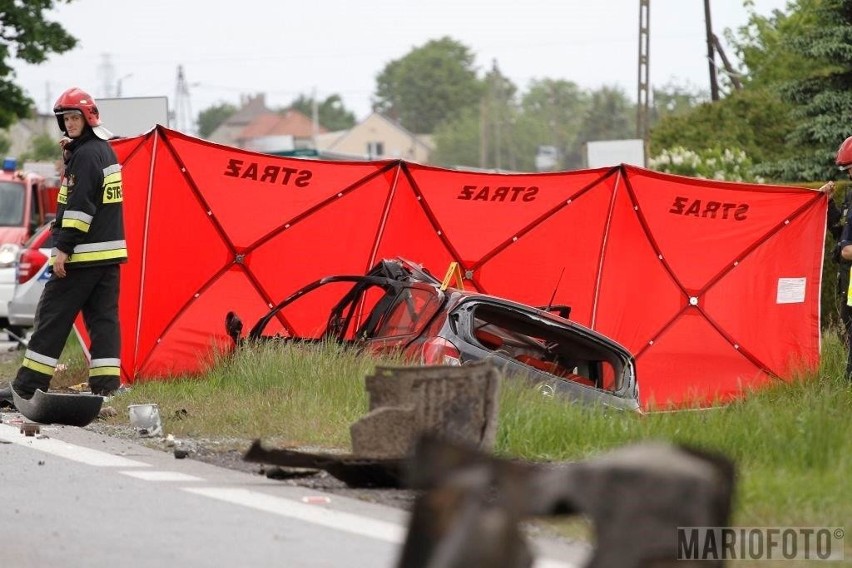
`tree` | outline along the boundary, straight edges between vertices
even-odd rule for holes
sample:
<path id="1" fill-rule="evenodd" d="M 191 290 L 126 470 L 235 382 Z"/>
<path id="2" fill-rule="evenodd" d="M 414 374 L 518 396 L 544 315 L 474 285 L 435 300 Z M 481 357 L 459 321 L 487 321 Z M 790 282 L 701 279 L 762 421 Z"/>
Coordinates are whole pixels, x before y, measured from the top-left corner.
<path id="1" fill-rule="evenodd" d="M 599 140 L 608 140 L 627 139 L 635 137 L 635 106 L 629 98 L 620 87 L 604 87 L 592 92 L 589 102 L 589 109 L 584 117 L 579 136 L 581 143 Z"/>
<path id="2" fill-rule="evenodd" d="M 809 181 L 821 179 L 835 171 L 834 158 L 837 147 L 849 134 L 852 121 L 852 0 L 801 0 L 799 5 L 809 10 L 808 19 L 813 24 L 785 38 L 785 46 L 811 63 L 805 76 L 800 76 L 782 87 L 781 96 L 793 105 L 793 127 L 786 140 L 788 148 L 796 150 L 786 159 L 763 165 L 761 171 L 778 179 L 790 181 Z"/>
<path id="3" fill-rule="evenodd" d="M 430 158 L 434 163 L 447 166 L 463 166 L 489 169 L 516 170 L 523 166 L 518 163 L 522 159 L 523 146 L 517 133 L 518 110 L 514 100 L 518 88 L 501 73 L 495 62 L 483 81 L 484 89 L 479 104 L 467 106 L 439 124 L 434 131 L 435 148 Z"/>
<path id="4" fill-rule="evenodd" d="M 227 103 L 221 103 L 221 104 L 210 107 L 205 110 L 200 112 L 198 116 L 199 136 L 202 138 L 206 138 L 211 134 L 226 120 L 236 113 L 238 109 L 234 105 Z"/>
<path id="5" fill-rule="evenodd" d="M 430 163 L 446 167 L 456 167 L 460 166 L 479 167 L 481 162 L 482 114 L 479 107 L 471 106 L 459 111 L 453 120 L 441 123 L 435 130 L 433 136 L 435 148 L 430 155 Z"/>
<path id="6" fill-rule="evenodd" d="M 672 81 L 660 88 L 653 88 L 652 93 L 650 122 L 652 127 L 661 120 L 666 117 L 684 115 L 701 104 L 710 101 L 710 94 L 693 86 L 676 84 Z"/>
<path id="7" fill-rule="evenodd" d="M 467 47 L 448 37 L 437 40 L 431 40 L 424 45 L 414 49 L 401 59 L 394 60 L 387 64 L 377 78 L 377 85 L 373 100 L 373 109 L 393 119 L 412 132 L 420 134 L 432 133 L 440 123 L 468 107 L 479 104 L 484 87 L 474 68 L 474 56 Z"/>
<path id="8" fill-rule="evenodd" d="M 51 53 L 63 53 L 75 47 L 78 42 L 59 23 L 48 21 L 43 13 L 52 9 L 55 4 L 71 2 L 73 0 L 32 0 L 25 2 L 16 2 L 5 0 L 0 8 L 2 15 L 0 22 L 0 128 L 7 127 L 18 119 L 30 116 L 33 102 L 14 81 L 14 72 L 8 60 L 12 57 L 31 64 L 43 63 Z"/>
<path id="9" fill-rule="evenodd" d="M 665 116 L 651 130 L 649 153 L 654 157 L 665 150 L 680 146 L 696 151 L 718 148 L 744 151 L 754 163 L 767 162 L 786 155 L 789 151 L 784 141 L 790 129 L 790 105 L 783 102 L 776 91 L 766 88 L 747 87 L 741 91 L 736 91 L 720 101 L 703 103 L 684 113 Z"/>
<path id="10" fill-rule="evenodd" d="M 522 99 L 521 106 L 523 113 L 519 121 L 519 130 L 528 133 L 523 138 L 530 138 L 535 141 L 533 148 L 524 150 L 533 158 L 538 146 L 556 146 L 560 158 L 555 169 L 570 169 L 579 168 L 583 166 L 582 143 L 579 138 L 585 116 L 590 109 L 591 95 L 573 82 L 564 80 L 545 79 L 532 82 Z"/>
<path id="11" fill-rule="evenodd" d="M 356 124 L 356 119 L 354 113 L 346 109 L 339 95 L 335 94 L 329 96 L 324 100 L 317 103 L 318 123 L 330 131 L 335 131 L 348 129 L 352 127 Z M 290 108 L 296 110 L 309 117 L 313 117 L 314 98 L 302 94 L 290 104 Z"/>
<path id="12" fill-rule="evenodd" d="M 814 62 L 790 48 L 787 38 L 797 35 L 803 30 L 815 24 L 811 7 L 813 0 L 790 0 L 787 13 L 775 9 L 769 16 L 761 16 L 754 11 L 753 2 L 748 2 L 746 6 L 749 11 L 748 23 L 735 31 L 726 30 L 725 34 L 728 41 L 733 47 L 733 52 L 745 68 L 740 77 L 746 88 L 775 88 L 782 83 L 806 76 L 811 72 Z"/>
<path id="13" fill-rule="evenodd" d="M 8 154 L 12 144 L 10 138 L 4 133 L 0 133 L 0 155 L 4 156 Z"/>
<path id="14" fill-rule="evenodd" d="M 47 134 L 38 134 L 30 140 L 30 149 L 21 156 L 21 161 L 56 161 L 62 158 L 61 150 L 55 138 Z"/>
<path id="15" fill-rule="evenodd" d="M 696 152 L 703 152 L 721 148 L 735 152 L 742 150 L 755 163 L 754 172 L 776 179 L 767 169 L 766 164 L 788 158 L 799 151 L 787 143 L 796 119 L 793 113 L 794 105 L 780 94 L 783 85 L 794 79 L 806 76 L 814 67 L 814 62 L 789 48 L 788 40 L 813 24 L 813 16 L 809 10 L 813 0 L 799 0 L 788 3 L 789 14 L 776 10 L 769 16 L 761 16 L 755 13 L 752 5 L 746 3 L 750 10 L 749 23 L 735 31 L 726 30 L 726 36 L 743 68 L 739 77 L 745 88 L 739 91 L 733 91 L 722 100 L 702 103 L 683 112 L 656 115 L 652 126 L 649 153 L 654 157 L 680 145 Z M 656 100 L 659 95 L 655 89 L 655 110 L 659 107 Z"/>
<path id="16" fill-rule="evenodd" d="M 480 103 L 481 115 L 480 167 L 501 170 L 507 169 L 514 170 L 518 169 L 517 160 L 517 147 L 516 138 L 513 131 L 517 120 L 517 110 L 515 106 L 515 95 L 518 89 L 511 81 L 500 72 L 496 61 L 494 61 L 491 69 L 486 75 L 484 82 L 485 89 Z"/>

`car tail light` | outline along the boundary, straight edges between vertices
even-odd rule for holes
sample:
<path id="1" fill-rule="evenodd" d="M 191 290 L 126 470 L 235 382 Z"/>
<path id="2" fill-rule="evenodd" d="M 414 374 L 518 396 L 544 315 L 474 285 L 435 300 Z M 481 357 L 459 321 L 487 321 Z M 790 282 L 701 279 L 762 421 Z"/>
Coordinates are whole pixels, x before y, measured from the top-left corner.
<path id="1" fill-rule="evenodd" d="M 25 249 L 21 254 L 18 261 L 17 270 L 17 282 L 21 284 L 25 283 L 36 275 L 48 260 L 48 257 L 37 249 Z"/>
<path id="2" fill-rule="evenodd" d="M 457 366 L 461 365 L 460 354 L 459 350 L 452 343 L 445 339 L 440 337 L 435 337 L 428 340 L 423 344 L 421 354 L 421 362 L 425 365 L 453 365 Z"/>

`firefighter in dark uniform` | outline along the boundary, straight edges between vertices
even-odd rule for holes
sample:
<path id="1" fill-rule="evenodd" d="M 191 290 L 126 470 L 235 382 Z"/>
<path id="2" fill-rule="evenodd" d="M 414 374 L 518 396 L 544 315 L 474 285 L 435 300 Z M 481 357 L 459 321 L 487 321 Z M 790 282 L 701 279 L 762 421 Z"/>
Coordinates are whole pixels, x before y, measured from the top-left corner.
<path id="1" fill-rule="evenodd" d="M 838 242 L 837 248 L 838 254 L 834 255 L 838 263 L 838 293 L 841 297 L 841 318 L 843 322 L 847 347 L 847 362 L 846 373 L 847 379 L 852 380 L 852 304 L 852 297 L 850 297 L 850 271 L 852 271 L 852 223 L 846 215 L 846 211 L 840 216 L 845 219 Z M 846 171 L 852 179 L 852 135 L 841 144 L 836 156 L 836 164 L 840 169 Z M 848 209 L 848 203 L 844 209 Z"/>
<path id="2" fill-rule="evenodd" d="M 58 199 L 58 208 L 52 231 L 54 247 L 51 257 L 52 275 L 46 284 L 36 312 L 36 324 L 21 366 L 12 384 L 19 397 L 30 398 L 38 388 L 47 392 L 60 356 L 77 315 L 81 312 L 91 340 L 89 386 L 93 394 L 108 395 L 120 387 L 120 336 L 118 315 L 119 265 L 128 259 L 124 233 L 121 165 L 107 140 L 113 136 L 102 126 L 94 98 L 76 87 L 63 92 L 53 108 L 59 125 L 65 136 L 60 142 L 66 162 Z M 0 392 L 0 399 L 10 393 Z"/>

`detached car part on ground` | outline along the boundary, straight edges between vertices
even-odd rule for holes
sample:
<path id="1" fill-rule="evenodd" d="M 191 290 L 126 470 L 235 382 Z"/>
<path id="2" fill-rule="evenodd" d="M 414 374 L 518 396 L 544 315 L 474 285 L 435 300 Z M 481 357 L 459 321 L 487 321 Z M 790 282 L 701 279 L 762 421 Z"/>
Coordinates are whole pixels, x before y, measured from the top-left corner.
<path id="1" fill-rule="evenodd" d="M 523 377 L 546 395 L 560 395 L 580 402 L 639 411 L 639 400 L 634 358 L 622 345 L 592 330 L 547 311 L 477 292 L 442 287 L 442 283 L 421 266 L 403 259 L 382 260 L 365 276 L 342 275 L 326 277 L 303 287 L 276 305 L 253 326 L 246 338 L 242 337 L 242 320 L 232 311 L 226 315 L 226 329 L 236 346 L 263 340 L 315 341 L 332 340 L 365 348 L 376 353 L 402 353 L 409 360 L 423 364 L 459 365 L 489 359 L 495 362 L 505 375 Z M 313 313 L 330 313 L 327 321 L 317 330 Z"/>

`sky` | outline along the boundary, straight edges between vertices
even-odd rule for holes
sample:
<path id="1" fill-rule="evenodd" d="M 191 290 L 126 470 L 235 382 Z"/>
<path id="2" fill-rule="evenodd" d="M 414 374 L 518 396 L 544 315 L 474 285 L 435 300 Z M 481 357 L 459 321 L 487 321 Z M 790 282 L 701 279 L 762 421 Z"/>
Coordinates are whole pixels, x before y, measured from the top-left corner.
<path id="1" fill-rule="evenodd" d="M 221 102 L 238 106 L 245 96 L 263 93 L 270 108 L 284 107 L 301 94 L 322 99 L 337 93 L 359 121 L 368 115 L 377 77 L 387 64 L 432 40 L 447 36 L 470 48 L 481 76 L 496 62 L 501 72 L 525 92 L 531 80 L 552 79 L 573 81 L 586 89 L 618 85 L 633 101 L 637 96 L 640 0 L 313 0 L 296 2 L 284 0 L 242 0 L 234 3 L 215 0 L 75 0 L 47 13 L 80 41 L 75 49 L 37 66 L 14 62 L 17 83 L 22 86 L 41 112 L 48 112 L 63 89 L 78 85 L 96 98 L 168 96 L 170 110 L 186 118 Z M 710 91 L 703 0 L 649 0 L 649 75 L 652 88 L 672 83 Z M 749 15 L 741 0 L 710 0 L 712 26 L 731 60 L 735 55 L 724 39 L 724 30 L 745 25 Z M 788 0 L 754 0 L 754 10 L 761 15 L 784 9 Z M 187 95 L 178 97 L 178 69 L 182 69 Z"/>

